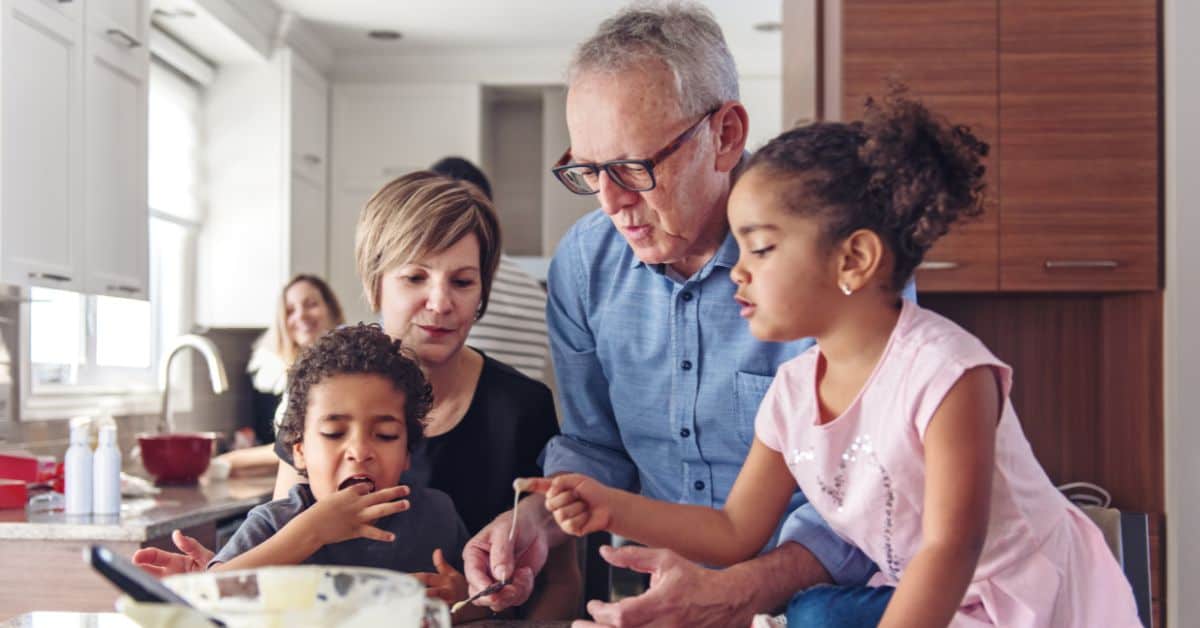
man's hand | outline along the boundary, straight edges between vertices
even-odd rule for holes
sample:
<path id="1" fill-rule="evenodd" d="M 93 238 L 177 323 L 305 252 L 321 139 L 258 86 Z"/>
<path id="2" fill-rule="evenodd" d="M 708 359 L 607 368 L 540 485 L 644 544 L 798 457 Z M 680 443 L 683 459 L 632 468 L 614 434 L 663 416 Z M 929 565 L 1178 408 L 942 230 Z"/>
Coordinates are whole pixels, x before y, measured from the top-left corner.
<path id="1" fill-rule="evenodd" d="M 549 539 L 546 531 L 536 518 L 523 516 L 525 512 L 536 509 L 544 514 L 540 499 L 527 498 L 522 509 L 523 515 L 511 543 L 508 538 L 513 525 L 512 510 L 500 515 L 468 542 L 464 550 L 464 569 L 471 595 L 500 581 L 510 580 L 510 584 L 494 594 L 482 597 L 475 601 L 476 605 L 488 607 L 497 612 L 526 602 L 532 593 L 535 576 L 545 565 L 549 549 Z"/>
<path id="2" fill-rule="evenodd" d="M 365 483 L 355 483 L 320 500 L 293 520 L 293 523 L 301 523 L 318 547 L 355 538 L 365 538 L 387 542 L 395 541 L 394 534 L 371 525 L 374 521 L 389 515 L 408 510 L 410 503 L 402 498 L 410 494 L 407 486 L 399 485 L 371 492 Z"/>
<path id="3" fill-rule="evenodd" d="M 159 578 L 172 575 L 205 570 L 214 553 L 193 538 L 185 535 L 178 530 L 173 530 L 172 539 L 177 548 L 181 550 L 182 554 L 169 552 L 156 548 L 143 548 L 135 552 L 132 557 L 132 562 L 144 571 Z"/>
<path id="4" fill-rule="evenodd" d="M 433 563 L 438 573 L 417 573 L 412 575 L 426 587 L 426 596 L 438 598 L 451 605 L 468 597 L 468 585 L 464 576 L 445 561 L 444 556 L 441 549 L 436 549 L 433 554 Z"/>
<path id="5" fill-rule="evenodd" d="M 641 595 L 610 603 L 593 600 L 588 602 L 587 609 L 595 622 L 575 621 L 572 628 L 681 627 L 694 628 L 740 626 L 749 626 L 754 615 L 752 596 L 743 590 L 743 582 L 723 572 L 703 568 L 668 550 L 629 546 L 616 549 L 606 546 L 600 549 L 603 558 L 612 565 L 651 575 L 650 589 Z"/>

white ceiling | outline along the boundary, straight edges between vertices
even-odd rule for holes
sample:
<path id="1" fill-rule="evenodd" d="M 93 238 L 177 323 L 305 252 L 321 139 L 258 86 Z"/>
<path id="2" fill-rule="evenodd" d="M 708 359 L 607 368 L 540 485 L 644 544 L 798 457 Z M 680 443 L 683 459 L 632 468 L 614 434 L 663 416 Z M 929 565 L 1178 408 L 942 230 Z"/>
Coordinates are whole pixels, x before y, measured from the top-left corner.
<path id="1" fill-rule="evenodd" d="M 305 19 L 323 41 L 339 53 L 361 54 L 400 53 L 407 51 L 456 50 L 508 48 L 571 48 L 591 34 L 599 23 L 627 4 L 627 0 L 275 0 L 279 6 Z M 779 33 L 763 33 L 753 29 L 754 24 L 781 20 L 781 0 L 704 0 L 704 4 L 714 13 L 734 54 L 771 54 L 780 49 Z M 394 42 L 380 42 L 366 38 L 366 32 L 374 29 L 392 29 L 402 33 L 402 39 Z"/>

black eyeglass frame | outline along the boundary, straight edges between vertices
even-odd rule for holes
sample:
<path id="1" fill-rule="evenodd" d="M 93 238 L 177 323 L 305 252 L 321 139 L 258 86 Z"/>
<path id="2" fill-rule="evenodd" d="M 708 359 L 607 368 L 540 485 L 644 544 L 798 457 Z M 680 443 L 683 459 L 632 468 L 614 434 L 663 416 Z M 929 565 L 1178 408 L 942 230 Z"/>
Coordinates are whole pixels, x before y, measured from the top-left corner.
<path id="1" fill-rule="evenodd" d="M 608 173 L 610 179 L 624 189 L 636 192 L 646 192 L 655 189 L 657 182 L 653 167 L 660 164 L 676 152 L 697 133 L 705 121 L 722 108 L 718 106 L 708 111 L 695 123 L 686 129 L 665 147 L 647 159 L 621 159 L 598 163 L 569 163 L 571 156 L 571 147 L 567 148 L 551 170 L 555 177 L 571 192 L 581 195 L 596 195 L 600 190 L 580 191 L 566 180 L 568 170 L 588 167 L 597 177 L 602 169 Z M 635 188 L 625 184 L 618 175 L 614 174 L 613 168 L 624 165 L 638 165 L 645 169 L 650 178 L 649 187 Z"/>

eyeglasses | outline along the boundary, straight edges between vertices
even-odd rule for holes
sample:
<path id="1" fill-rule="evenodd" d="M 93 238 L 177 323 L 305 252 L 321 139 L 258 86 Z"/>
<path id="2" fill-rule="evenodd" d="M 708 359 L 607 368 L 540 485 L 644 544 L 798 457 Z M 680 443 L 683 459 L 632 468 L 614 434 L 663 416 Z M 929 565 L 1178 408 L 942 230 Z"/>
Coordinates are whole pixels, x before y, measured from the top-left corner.
<path id="1" fill-rule="evenodd" d="M 654 168 L 673 154 L 695 135 L 705 121 L 721 107 L 716 107 L 704 114 L 699 120 L 684 131 L 665 147 L 647 159 L 626 159 L 614 160 L 601 163 L 569 163 L 572 154 L 569 147 L 552 169 L 553 174 L 571 192 L 582 195 L 592 195 L 599 192 L 599 179 L 601 170 L 607 173 L 610 179 L 622 188 L 636 192 L 650 191 L 656 187 Z"/>

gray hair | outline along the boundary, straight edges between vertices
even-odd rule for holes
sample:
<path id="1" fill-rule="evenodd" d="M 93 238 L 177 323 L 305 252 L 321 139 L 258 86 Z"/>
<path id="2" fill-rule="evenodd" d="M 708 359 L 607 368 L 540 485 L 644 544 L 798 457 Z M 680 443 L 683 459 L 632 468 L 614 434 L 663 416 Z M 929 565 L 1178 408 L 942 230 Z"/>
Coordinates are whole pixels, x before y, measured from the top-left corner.
<path id="1" fill-rule="evenodd" d="M 619 13 L 603 22 L 593 36 L 579 45 L 568 67 L 568 83 L 572 85 L 581 74 L 592 71 L 620 72 L 641 66 L 648 57 L 664 62 L 674 75 L 676 94 L 684 115 L 700 114 L 724 102 L 739 99 L 737 69 L 720 28 L 709 9 L 693 2 L 660 3 L 640 2 L 622 9 Z"/>

